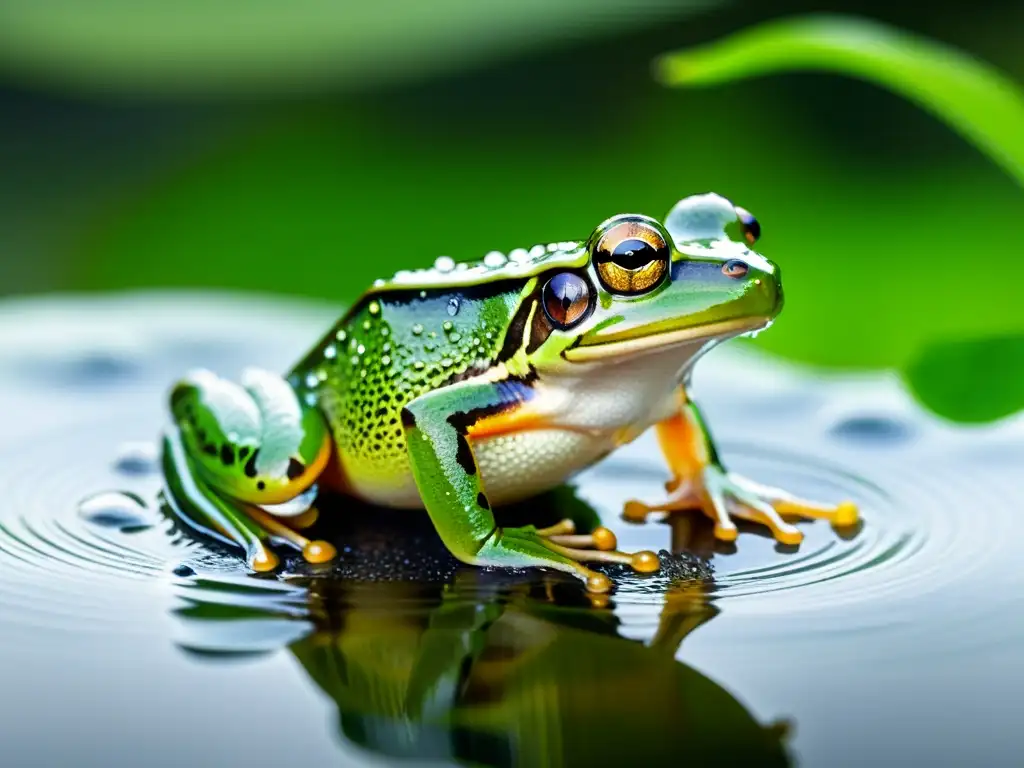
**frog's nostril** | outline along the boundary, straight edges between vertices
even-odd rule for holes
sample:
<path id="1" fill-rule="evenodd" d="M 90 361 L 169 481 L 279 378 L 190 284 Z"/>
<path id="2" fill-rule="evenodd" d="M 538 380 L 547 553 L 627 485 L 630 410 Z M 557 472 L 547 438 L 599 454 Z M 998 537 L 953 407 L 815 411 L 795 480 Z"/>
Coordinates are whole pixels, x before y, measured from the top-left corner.
<path id="1" fill-rule="evenodd" d="M 748 273 L 749 267 L 743 260 L 733 259 L 726 262 L 722 267 L 722 271 L 726 276 L 738 279 L 745 277 Z"/>

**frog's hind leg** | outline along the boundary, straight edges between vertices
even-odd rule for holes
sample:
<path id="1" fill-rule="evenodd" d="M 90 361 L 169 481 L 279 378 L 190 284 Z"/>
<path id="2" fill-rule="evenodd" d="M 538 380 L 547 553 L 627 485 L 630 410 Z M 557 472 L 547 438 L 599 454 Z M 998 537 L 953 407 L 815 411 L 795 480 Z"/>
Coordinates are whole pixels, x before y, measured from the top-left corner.
<path id="1" fill-rule="evenodd" d="M 176 426 L 165 438 L 164 465 L 169 495 L 189 512 L 186 517 L 206 522 L 218 538 L 244 549 L 250 567 L 258 571 L 272 571 L 280 562 L 266 544 L 272 540 L 286 543 L 301 551 L 309 563 L 329 562 L 337 554 L 330 543 L 310 540 L 297 532 L 316 520 L 317 480 L 331 457 L 331 442 L 322 416 L 316 408 L 301 404 L 291 387 L 277 375 L 252 369 L 244 373 L 241 387 L 205 371 L 194 372 L 176 386 L 170 398 Z"/>
<path id="2" fill-rule="evenodd" d="M 198 479 L 183 446 L 179 433 L 175 430 L 164 437 L 163 468 L 168 493 L 165 499 L 178 516 L 185 519 L 205 534 L 226 544 L 241 547 L 245 553 L 248 566 L 256 572 L 270 572 L 279 566 L 279 557 L 267 546 L 268 533 Z"/>

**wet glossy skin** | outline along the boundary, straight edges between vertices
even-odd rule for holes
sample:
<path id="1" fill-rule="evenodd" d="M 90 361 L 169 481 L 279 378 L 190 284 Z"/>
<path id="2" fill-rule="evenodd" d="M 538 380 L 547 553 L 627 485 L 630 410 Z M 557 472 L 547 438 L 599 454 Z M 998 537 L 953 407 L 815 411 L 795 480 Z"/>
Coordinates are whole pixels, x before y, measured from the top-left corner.
<path id="1" fill-rule="evenodd" d="M 581 534 L 568 521 L 545 530 L 498 527 L 492 508 L 550 489 L 655 425 L 673 476 L 668 500 L 651 506 L 632 501 L 625 513 L 638 521 L 651 512 L 701 508 L 715 520 L 718 538 L 735 539 L 734 516 L 768 524 L 780 540 L 797 544 L 801 535 L 781 514 L 828 518 L 838 525 L 856 522 L 856 509 L 847 503 L 834 508 L 802 501 L 727 473 L 718 460 L 709 433 L 684 388 L 693 364 L 706 350 L 725 339 L 766 327 L 783 307 L 779 268 L 752 249 L 761 228 L 749 213 L 715 194 L 688 197 L 675 205 L 663 223 L 641 215 L 616 216 L 599 225 L 584 243 L 559 243 L 488 256 L 471 266 L 440 258 L 431 270 L 401 273 L 374 286 L 283 379 L 263 371 L 247 371 L 239 386 L 206 372 L 191 373 L 171 394 L 176 426 L 166 440 L 165 463 L 171 494 L 224 539 L 243 545 L 254 570 L 273 570 L 278 559 L 264 544 L 271 537 L 295 543 L 312 563 L 332 559 L 331 544 L 306 540 L 299 531 L 315 517 L 314 499 L 322 485 L 380 505 L 426 509 L 447 548 L 464 562 L 487 565 L 548 566 L 580 576 L 594 592 L 610 588 L 608 577 L 580 565 L 585 561 L 624 562 L 643 572 L 659 568 L 654 553 L 621 554 L 607 528 Z"/>

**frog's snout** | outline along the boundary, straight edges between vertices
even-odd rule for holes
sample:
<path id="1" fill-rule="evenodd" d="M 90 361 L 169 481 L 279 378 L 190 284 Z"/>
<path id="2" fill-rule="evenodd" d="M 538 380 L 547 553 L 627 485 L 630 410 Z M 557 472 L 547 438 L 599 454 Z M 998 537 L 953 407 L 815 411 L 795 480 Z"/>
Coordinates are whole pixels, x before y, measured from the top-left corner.
<path id="1" fill-rule="evenodd" d="M 756 303 L 767 315 L 774 317 L 781 311 L 783 304 L 783 292 L 779 266 L 765 259 L 759 257 L 755 259 L 733 259 L 725 262 L 722 267 L 723 274 L 745 284 L 744 293 L 756 297 Z"/>

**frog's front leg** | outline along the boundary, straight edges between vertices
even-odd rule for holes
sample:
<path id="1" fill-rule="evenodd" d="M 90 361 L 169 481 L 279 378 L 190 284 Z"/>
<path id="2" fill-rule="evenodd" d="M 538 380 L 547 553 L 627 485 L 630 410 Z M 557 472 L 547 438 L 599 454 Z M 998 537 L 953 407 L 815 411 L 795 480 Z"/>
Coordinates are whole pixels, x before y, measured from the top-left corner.
<path id="1" fill-rule="evenodd" d="M 670 512 L 700 508 L 713 520 L 716 539 L 733 542 L 738 534 L 733 518 L 753 521 L 767 526 L 779 542 L 792 545 L 799 544 L 804 536 L 800 530 L 785 520 L 784 516 L 826 519 L 835 527 L 853 526 L 858 520 L 858 508 L 851 502 L 845 501 L 833 506 L 799 498 L 780 489 L 760 484 L 726 470 L 721 463 L 709 432 L 697 407 L 680 389 L 680 409 L 676 414 L 657 425 L 659 442 L 674 477 L 667 485 L 669 498 L 656 504 L 648 504 L 637 500 L 627 502 L 623 515 L 630 520 L 641 522 L 652 512 L 661 511 Z"/>
<path id="2" fill-rule="evenodd" d="M 266 543 L 278 539 L 299 548 L 309 562 L 326 562 L 337 554 L 332 545 L 323 541 L 311 541 L 297 532 L 315 520 L 316 481 L 331 457 L 331 440 L 322 416 L 316 408 L 302 403 L 288 384 L 276 374 L 251 368 L 243 373 L 240 386 L 206 371 L 194 371 L 175 386 L 169 402 L 175 424 L 165 437 L 163 463 L 171 504 L 184 509 L 187 518 L 209 527 L 214 535 L 244 549 L 249 567 L 261 572 L 274 570 L 280 561 Z"/>
<path id="3" fill-rule="evenodd" d="M 605 592 L 612 586 L 608 577 L 584 567 L 581 563 L 587 561 L 611 562 L 632 565 L 637 571 L 650 572 L 659 568 L 658 556 L 648 551 L 631 555 L 605 548 L 610 542 L 605 535 L 577 535 L 568 522 L 544 530 L 533 527 L 503 528 L 497 525 L 471 444 L 470 429 L 479 419 L 523 406 L 516 398 L 516 389 L 506 382 L 471 379 L 421 395 L 403 408 L 402 417 L 413 475 L 427 511 L 444 544 L 454 556 L 469 564 L 512 567 L 545 566 L 569 573 L 583 580 L 592 592 Z"/>

